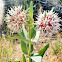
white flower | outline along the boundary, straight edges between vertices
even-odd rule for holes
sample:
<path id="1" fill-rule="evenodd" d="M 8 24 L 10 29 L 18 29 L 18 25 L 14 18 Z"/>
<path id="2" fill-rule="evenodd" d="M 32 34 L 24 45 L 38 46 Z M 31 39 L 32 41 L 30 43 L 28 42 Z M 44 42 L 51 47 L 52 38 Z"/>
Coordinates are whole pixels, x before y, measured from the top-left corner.
<path id="1" fill-rule="evenodd" d="M 45 11 L 42 13 L 43 12 L 39 13 L 38 14 L 37 20 L 35 24 L 38 25 L 36 26 L 41 28 L 39 28 L 42 34 L 42 35 L 46 36 L 47 35 L 48 37 L 48 34 L 52 34 L 50 35 L 57 33 L 60 28 L 60 24 L 58 23 L 62 20 L 57 16 L 59 14 L 55 13 L 51 10 L 52 11 L 47 11 L 49 12 Z"/>
<path id="2" fill-rule="evenodd" d="M 4 10 L 4 6 L 5 4 L 3 0 L 0 0 L 0 25 L 2 25 L 2 22 Z"/>
<path id="3" fill-rule="evenodd" d="M 6 17 L 7 21 L 5 21 L 9 24 L 7 24 L 8 28 L 10 28 L 11 31 L 19 33 L 21 29 L 22 23 L 26 21 L 27 19 L 26 12 L 23 10 L 22 12 L 21 8 L 22 10 L 22 6 L 16 6 L 18 7 L 14 6 L 15 7 L 11 8 L 11 11 L 10 9 L 8 13 L 10 13 L 6 15 Z"/>

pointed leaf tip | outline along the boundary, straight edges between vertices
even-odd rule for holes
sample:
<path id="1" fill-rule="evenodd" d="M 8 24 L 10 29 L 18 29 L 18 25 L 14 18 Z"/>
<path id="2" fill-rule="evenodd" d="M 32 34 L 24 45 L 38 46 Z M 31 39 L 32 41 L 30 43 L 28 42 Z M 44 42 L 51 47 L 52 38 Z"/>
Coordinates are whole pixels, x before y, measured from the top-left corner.
<path id="1" fill-rule="evenodd" d="M 41 56 L 43 57 L 45 53 L 49 46 L 49 42 L 46 46 L 39 51 L 37 53 Z"/>

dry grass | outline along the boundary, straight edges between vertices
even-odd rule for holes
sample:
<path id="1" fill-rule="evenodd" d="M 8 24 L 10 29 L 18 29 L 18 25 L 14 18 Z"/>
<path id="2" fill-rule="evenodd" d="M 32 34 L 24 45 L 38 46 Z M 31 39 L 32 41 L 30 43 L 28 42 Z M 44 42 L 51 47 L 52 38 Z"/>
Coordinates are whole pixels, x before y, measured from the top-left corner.
<path id="1" fill-rule="evenodd" d="M 43 62 L 62 62 L 62 59 L 61 59 L 62 58 L 62 53 L 55 55 L 51 47 L 51 43 L 55 46 L 56 40 L 57 40 L 57 37 L 60 37 L 60 41 L 62 41 L 61 37 L 62 38 L 62 36 L 61 36 L 62 34 L 58 34 L 58 35 L 57 34 L 55 38 L 47 39 L 45 38 L 40 40 L 40 39 L 38 43 L 33 43 L 34 46 L 34 52 L 32 53 L 36 52 L 45 46 L 47 43 L 50 43 L 50 45 L 48 49 L 46 52 L 43 59 Z M 13 60 L 13 61 L 22 61 L 22 54 L 23 53 L 21 49 L 20 42 L 16 42 L 16 41 L 15 42 L 12 42 L 12 47 L 11 47 L 11 50 L 13 50 L 13 52 L 12 52 L 12 56 L 10 56 L 10 54 L 8 56 L 10 58 L 8 60 Z M 0 44 L 2 44 L 2 49 L 4 49 L 6 45 L 7 46 L 7 52 L 10 49 L 11 42 L 4 39 L 3 39 L 2 43 L 1 43 L 1 39 L 0 39 Z M 8 61 L 6 59 L 8 58 L 6 57 L 6 59 L 5 58 L 4 54 L 1 59 L 2 59 L 2 61 L 0 60 L 1 62 L 5 62 L 5 60 L 6 60 L 6 62 Z M 44 38 L 40 36 L 40 38 Z M 17 43 L 15 44 L 15 42 Z M 14 47 L 16 47 L 14 48 Z M 3 50 L 3 51 L 5 51 Z M 11 51 L 10 52 L 11 53 Z M 13 50 L 14 49 L 14 50 Z M 28 62 L 28 61 L 27 62 Z"/>

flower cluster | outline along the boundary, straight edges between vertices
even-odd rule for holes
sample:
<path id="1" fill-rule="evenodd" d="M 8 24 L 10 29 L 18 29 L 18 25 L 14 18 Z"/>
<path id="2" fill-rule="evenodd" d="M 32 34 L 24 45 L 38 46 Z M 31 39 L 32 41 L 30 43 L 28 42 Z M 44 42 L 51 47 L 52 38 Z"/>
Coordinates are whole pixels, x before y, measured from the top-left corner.
<path id="1" fill-rule="evenodd" d="M 42 35 L 47 36 L 50 34 L 51 35 L 57 33 L 60 28 L 60 24 L 58 23 L 62 20 L 58 17 L 58 14 L 53 12 L 51 9 L 51 11 L 47 11 L 49 12 L 45 11 L 42 13 L 43 12 L 39 13 L 39 14 L 37 18 L 38 22 L 37 20 L 36 23 L 37 27 L 40 27 L 40 32 L 41 30 Z"/>
<path id="2" fill-rule="evenodd" d="M 8 29 L 9 27 L 11 31 L 19 33 L 21 29 L 22 23 L 26 21 L 27 19 L 26 12 L 23 10 L 22 12 L 21 8 L 22 10 L 22 6 L 16 6 L 18 7 L 14 6 L 14 7 L 10 9 L 12 10 L 9 10 L 8 14 L 6 16 L 7 21 L 5 22 L 8 22 L 7 27 L 8 25 Z"/>

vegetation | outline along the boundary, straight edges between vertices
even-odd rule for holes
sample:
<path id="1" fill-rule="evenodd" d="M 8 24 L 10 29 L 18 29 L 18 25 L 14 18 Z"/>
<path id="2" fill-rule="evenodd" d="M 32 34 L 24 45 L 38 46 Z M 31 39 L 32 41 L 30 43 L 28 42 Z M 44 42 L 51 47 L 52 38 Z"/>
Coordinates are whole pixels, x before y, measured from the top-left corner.
<path id="1" fill-rule="evenodd" d="M 55 54 L 57 54 L 61 53 L 62 47 L 62 42 L 58 40 L 60 39 L 58 38 L 56 42 L 55 47 L 53 45 L 52 48 Z"/>

